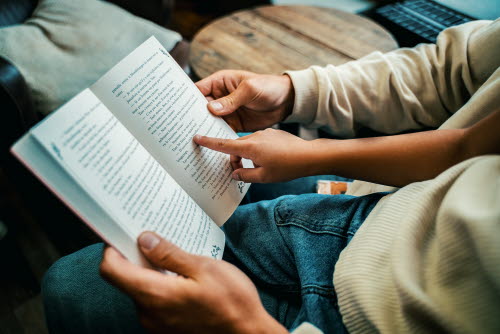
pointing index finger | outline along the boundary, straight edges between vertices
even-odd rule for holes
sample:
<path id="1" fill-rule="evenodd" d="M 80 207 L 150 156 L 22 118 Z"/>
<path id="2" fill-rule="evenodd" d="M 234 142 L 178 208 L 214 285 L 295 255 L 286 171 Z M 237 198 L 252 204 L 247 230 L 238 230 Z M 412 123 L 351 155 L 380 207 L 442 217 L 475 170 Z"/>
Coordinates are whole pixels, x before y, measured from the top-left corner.
<path id="1" fill-rule="evenodd" d="M 237 155 L 245 158 L 246 145 L 244 141 L 240 141 L 231 139 L 227 139 L 208 137 L 207 136 L 195 135 L 193 139 L 198 145 L 206 147 L 213 150 L 233 155 Z"/>

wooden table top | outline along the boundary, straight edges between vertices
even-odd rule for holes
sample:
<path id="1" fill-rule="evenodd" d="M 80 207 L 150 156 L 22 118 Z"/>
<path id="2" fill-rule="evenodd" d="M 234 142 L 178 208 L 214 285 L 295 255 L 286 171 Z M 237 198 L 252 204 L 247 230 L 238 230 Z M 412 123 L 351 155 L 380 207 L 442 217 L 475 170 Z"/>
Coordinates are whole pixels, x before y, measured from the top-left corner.
<path id="1" fill-rule="evenodd" d="M 228 16 L 213 21 L 198 32 L 191 43 L 190 63 L 197 77 L 203 78 L 221 69 L 242 69 L 259 73 L 279 74 L 286 70 L 294 70 L 303 69 L 313 65 L 341 64 L 361 57 L 377 50 L 383 52 L 392 50 L 398 47 L 397 42 L 384 28 L 366 18 L 334 9 L 308 6 L 265 6 L 236 12 Z"/>

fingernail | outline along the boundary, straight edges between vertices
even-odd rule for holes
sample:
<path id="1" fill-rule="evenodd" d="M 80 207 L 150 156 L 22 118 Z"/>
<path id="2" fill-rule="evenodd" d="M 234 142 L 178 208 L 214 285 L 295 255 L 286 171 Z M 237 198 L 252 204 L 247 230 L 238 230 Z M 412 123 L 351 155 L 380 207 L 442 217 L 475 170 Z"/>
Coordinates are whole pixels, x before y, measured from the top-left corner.
<path id="1" fill-rule="evenodd" d="M 200 141 L 202 137 L 201 135 L 197 134 L 193 137 L 194 141 Z"/>
<path id="2" fill-rule="evenodd" d="M 210 105 L 212 110 L 215 111 L 219 111 L 223 109 L 223 107 L 221 103 L 217 101 L 213 101 L 209 102 Z"/>
<path id="3" fill-rule="evenodd" d="M 233 177 L 234 180 L 240 181 L 241 179 L 239 174 L 238 173 L 234 173 L 232 177 Z"/>
<path id="4" fill-rule="evenodd" d="M 153 233 L 149 232 L 145 232 L 140 235 L 138 242 L 140 246 L 141 247 L 147 250 L 151 250 L 157 246 L 160 242 L 160 238 L 156 235 Z"/>

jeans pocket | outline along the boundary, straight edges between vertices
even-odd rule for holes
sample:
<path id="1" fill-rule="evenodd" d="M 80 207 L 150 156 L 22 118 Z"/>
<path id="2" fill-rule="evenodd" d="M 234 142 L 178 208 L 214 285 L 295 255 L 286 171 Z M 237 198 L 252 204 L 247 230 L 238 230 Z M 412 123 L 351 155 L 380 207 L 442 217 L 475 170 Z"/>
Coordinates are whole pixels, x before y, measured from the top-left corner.
<path id="1" fill-rule="evenodd" d="M 275 206 L 275 220 L 277 225 L 282 227 L 287 226 L 294 226 L 302 229 L 314 234 L 329 234 L 346 239 L 354 234 L 357 228 L 351 228 L 352 225 L 358 226 L 361 222 L 354 222 L 359 224 L 352 224 L 354 214 L 351 209 L 353 196 L 336 195 L 307 194 L 298 196 L 285 196 L 281 198 L 279 203 Z"/>
<path id="2" fill-rule="evenodd" d="M 284 196 L 280 198 L 278 203 L 275 207 L 275 221 L 278 226 L 295 226 L 316 234 L 330 234 L 350 240 L 364 221 L 368 215 L 378 202 L 387 193 L 376 193 L 360 197 L 347 195 L 338 195 L 306 194 L 295 196 Z"/>

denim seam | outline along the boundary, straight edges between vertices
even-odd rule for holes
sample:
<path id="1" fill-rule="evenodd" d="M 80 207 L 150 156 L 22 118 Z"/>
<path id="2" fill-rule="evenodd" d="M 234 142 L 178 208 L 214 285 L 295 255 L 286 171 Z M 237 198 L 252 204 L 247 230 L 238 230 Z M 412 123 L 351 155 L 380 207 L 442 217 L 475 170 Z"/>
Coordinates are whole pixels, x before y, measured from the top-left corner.
<path id="1" fill-rule="evenodd" d="M 347 239 L 347 236 L 334 231 L 328 230 L 314 230 L 305 226 L 304 225 L 304 224 L 294 222 L 294 220 L 296 220 L 300 222 L 305 222 L 299 219 L 289 219 L 289 221 L 282 223 L 277 223 L 278 226 L 295 226 L 303 229 L 311 233 L 318 234 L 329 234 L 337 236 L 341 238 Z"/>
<path id="2" fill-rule="evenodd" d="M 312 219 L 308 216 L 303 216 L 299 214 L 291 214 L 291 210 L 287 207 L 283 200 L 275 206 L 275 211 L 279 213 L 280 219 L 283 223 L 277 221 L 277 225 L 283 226 L 290 224 L 286 221 L 291 221 L 291 224 L 296 226 L 301 227 L 313 233 L 327 233 L 347 238 L 345 234 L 354 235 L 354 233 L 347 230 L 330 225 L 326 224 L 324 220 L 318 220 Z M 300 223 L 311 225 L 318 228 L 323 228 L 328 227 L 328 230 L 316 231 L 301 225 Z M 285 212 L 285 217 L 281 216 L 280 209 Z M 297 221 L 297 223 L 293 223 L 293 221 Z"/>
<path id="3" fill-rule="evenodd" d="M 313 294 L 320 295 L 326 297 L 337 297 L 335 290 L 333 287 L 328 287 L 311 284 L 309 285 L 304 285 L 301 290 L 302 295 Z"/>
<path id="4" fill-rule="evenodd" d="M 282 204 L 283 200 L 279 200 L 275 207 L 274 208 L 274 222 L 277 227 L 281 225 L 280 224 L 279 221 L 283 220 L 280 213 L 278 209 L 278 207 Z M 277 231 L 280 236 L 283 243 L 292 258 L 293 258 L 295 263 L 296 263 L 295 254 L 290 246 L 289 246 L 281 232 L 279 228 L 277 228 Z M 297 275 L 299 275 L 298 273 L 297 271 Z"/>
<path id="5" fill-rule="evenodd" d="M 336 232 L 328 230 L 321 230 L 319 231 L 311 229 L 305 226 L 308 221 L 306 220 L 302 220 L 296 217 L 287 219 L 282 216 L 279 210 L 280 205 L 281 206 L 282 201 L 276 205 L 275 210 L 275 221 L 277 226 L 287 226 L 291 225 L 299 227 L 304 229 L 312 233 L 317 234 L 321 234 L 325 233 L 341 237 L 346 239 L 348 238 L 344 234 L 340 234 Z M 303 221 L 304 225 L 299 223 Z M 293 222 L 296 220 L 298 223 Z M 289 211 L 286 208 L 285 211 Z M 337 229 L 343 231 L 345 230 Z"/>

